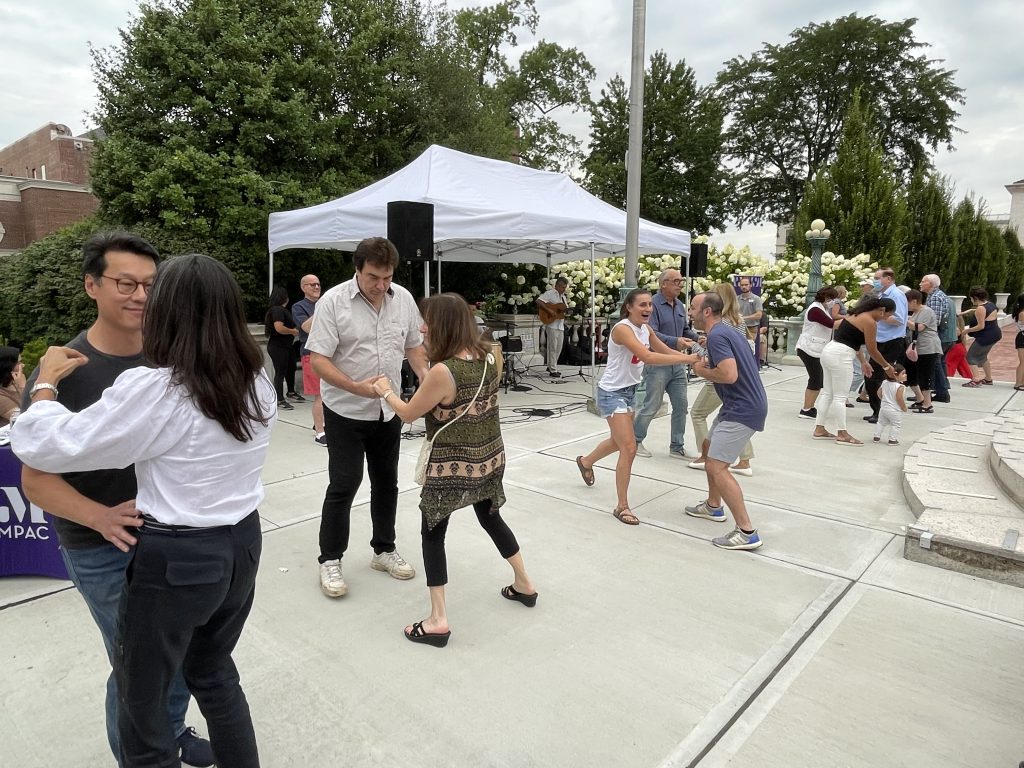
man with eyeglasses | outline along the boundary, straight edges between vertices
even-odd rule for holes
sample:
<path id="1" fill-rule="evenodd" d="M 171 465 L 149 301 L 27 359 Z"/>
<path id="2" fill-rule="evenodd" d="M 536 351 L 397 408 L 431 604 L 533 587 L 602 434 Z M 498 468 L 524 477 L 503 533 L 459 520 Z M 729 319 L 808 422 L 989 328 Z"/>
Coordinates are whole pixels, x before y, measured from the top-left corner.
<path id="1" fill-rule="evenodd" d="M 328 454 L 328 486 L 323 504 L 319 536 L 319 580 L 322 593 L 335 599 L 348 593 L 342 570 L 342 559 L 349 543 L 352 502 L 363 478 L 364 460 L 371 487 L 370 500 L 372 568 L 402 580 L 414 578 L 415 571 L 395 549 L 398 490 L 398 464 L 402 422 L 388 403 L 378 397 L 372 382 L 383 374 L 391 381 L 401 381 L 403 358 L 407 358 L 415 374 L 423 381 L 428 369 L 423 343 L 422 321 L 411 293 L 391 281 L 399 260 L 398 250 L 383 236 L 361 240 L 354 253 L 355 277 L 328 290 L 319 300 L 305 347 L 310 351 L 312 369 L 321 378 Z"/>
<path id="2" fill-rule="evenodd" d="M 650 423 L 661 407 L 664 395 L 668 393 L 671 406 L 669 456 L 685 460 L 684 441 L 687 407 L 687 365 L 656 366 L 650 365 L 644 367 L 642 383 L 644 394 L 634 420 L 634 431 L 637 444 L 637 456 L 652 457 L 652 452 L 642 444 L 647 435 Z M 667 269 L 659 275 L 659 292 L 653 296 L 652 309 L 649 324 L 658 338 L 671 348 L 686 351 L 698 335 L 689 327 L 686 308 L 679 299 L 683 284 L 681 273 L 675 269 Z"/>
<path id="3" fill-rule="evenodd" d="M 61 474 L 42 473 L 27 466 L 23 467 L 23 489 L 32 502 L 53 515 L 67 573 L 83 597 L 99 629 L 112 667 L 116 665 L 120 598 L 126 582 L 126 572 L 137 540 L 133 532 L 142 522 L 134 506 L 137 489 L 134 467 Z M 122 372 L 147 363 L 142 354 L 142 323 L 145 304 L 157 270 L 159 256 L 152 244 L 127 232 L 105 232 L 94 235 L 83 246 L 84 290 L 97 306 L 97 321 L 65 345 L 83 353 L 89 361 L 62 380 L 55 398 L 71 411 L 79 411 L 97 402 Z M 184 721 L 191 696 L 179 669 L 168 696 L 168 721 L 181 751 L 181 761 L 191 766 L 211 766 L 214 760 L 209 741 L 202 739 Z M 117 762 L 121 762 L 116 675 L 112 670 L 106 687 L 106 723 L 108 742 Z M 22 410 L 29 408 L 39 369 L 35 369 L 26 386 Z"/>
<path id="4" fill-rule="evenodd" d="M 313 418 L 314 439 L 317 444 L 326 448 L 327 444 L 324 426 L 323 404 L 320 388 L 320 380 L 312 369 L 310 353 L 305 344 L 308 338 L 316 303 L 321 296 L 321 285 L 317 276 L 309 274 L 301 278 L 300 287 L 305 297 L 292 305 L 292 315 L 295 325 L 299 329 L 300 354 L 302 369 L 303 394 L 313 396 L 312 414 Z"/>

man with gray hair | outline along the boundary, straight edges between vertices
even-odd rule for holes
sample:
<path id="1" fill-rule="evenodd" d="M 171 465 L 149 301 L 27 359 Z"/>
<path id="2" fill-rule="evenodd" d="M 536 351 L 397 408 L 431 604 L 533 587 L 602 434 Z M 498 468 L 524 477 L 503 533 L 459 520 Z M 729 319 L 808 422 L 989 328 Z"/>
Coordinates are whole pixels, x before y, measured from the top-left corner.
<path id="1" fill-rule="evenodd" d="M 933 377 L 932 402 L 950 403 L 950 392 L 945 360 L 947 354 L 957 339 L 956 317 L 950 306 L 950 298 L 940 289 L 941 281 L 937 274 L 926 274 L 919 283 L 920 291 L 927 295 L 926 305 L 935 313 L 938 323 L 937 329 L 941 343 L 941 355 L 935 360 L 935 371 Z"/>
<path id="2" fill-rule="evenodd" d="M 651 451 L 643 445 L 650 423 L 662 405 L 664 394 L 668 393 L 671 405 L 669 456 L 681 459 L 687 459 L 684 450 L 684 439 L 687 409 L 687 381 L 686 364 L 658 366 L 649 365 L 644 367 L 643 377 L 644 397 L 635 417 L 634 428 L 638 457 L 652 457 Z M 673 350 L 686 351 L 698 335 L 689 328 L 685 307 L 679 299 L 683 283 L 681 273 L 675 269 L 666 269 L 659 275 L 659 292 L 653 296 L 651 315 L 648 322 L 651 328 L 660 340 Z"/>

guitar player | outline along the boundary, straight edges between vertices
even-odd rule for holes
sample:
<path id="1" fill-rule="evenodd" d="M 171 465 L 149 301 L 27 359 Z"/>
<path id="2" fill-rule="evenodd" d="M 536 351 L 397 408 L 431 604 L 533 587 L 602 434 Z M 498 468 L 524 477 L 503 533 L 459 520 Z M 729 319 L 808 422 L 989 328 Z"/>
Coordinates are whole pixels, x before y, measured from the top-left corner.
<path id="1" fill-rule="evenodd" d="M 556 368 L 563 344 L 564 339 L 565 315 L 568 307 L 565 295 L 569 280 L 560 276 L 554 283 L 554 287 L 539 296 L 536 302 L 539 318 L 544 325 L 546 338 L 546 364 L 548 374 L 553 377 L 557 377 L 561 375 Z"/>

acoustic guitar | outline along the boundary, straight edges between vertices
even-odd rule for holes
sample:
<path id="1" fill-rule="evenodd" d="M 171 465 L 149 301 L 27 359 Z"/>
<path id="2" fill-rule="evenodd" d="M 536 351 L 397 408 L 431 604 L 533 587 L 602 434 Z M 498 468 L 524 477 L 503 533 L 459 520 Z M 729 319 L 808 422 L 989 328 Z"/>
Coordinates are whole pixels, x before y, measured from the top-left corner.
<path id="1" fill-rule="evenodd" d="M 551 304 L 544 302 L 537 304 L 539 320 L 546 325 L 560 319 L 564 318 L 569 308 L 566 304 Z"/>

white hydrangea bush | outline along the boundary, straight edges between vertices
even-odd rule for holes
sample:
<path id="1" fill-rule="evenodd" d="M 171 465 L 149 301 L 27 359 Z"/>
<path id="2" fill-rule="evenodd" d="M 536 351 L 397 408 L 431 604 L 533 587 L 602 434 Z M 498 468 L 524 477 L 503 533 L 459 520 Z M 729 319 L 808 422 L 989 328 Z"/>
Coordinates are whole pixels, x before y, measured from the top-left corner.
<path id="1" fill-rule="evenodd" d="M 795 317 L 803 312 L 810 267 L 810 257 L 790 249 L 783 256 L 770 260 L 755 253 L 747 246 L 738 248 L 731 244 L 720 247 L 709 243 L 707 276 L 693 279 L 693 291 L 705 291 L 722 282 L 732 282 L 733 275 L 753 275 L 763 277 L 762 293 L 771 318 Z M 569 306 L 579 314 L 591 314 L 591 268 L 589 259 L 553 265 L 550 276 L 543 275 L 544 266 L 529 264 L 515 265 L 500 275 L 507 288 L 486 298 L 486 305 L 531 313 L 537 296 L 550 288 L 559 276 L 568 280 L 566 295 Z M 878 265 L 865 252 L 849 257 L 828 252 L 822 254 L 821 263 L 823 285 L 845 285 L 849 292 L 851 305 L 857 300 L 860 281 L 872 276 Z M 596 316 L 610 316 L 618 306 L 621 288 L 625 283 L 623 257 L 611 257 L 597 260 L 594 265 L 595 294 L 593 301 Z M 653 291 L 658 290 L 658 277 L 665 269 L 681 269 L 680 256 L 666 255 L 641 255 L 638 264 L 637 284 Z M 694 242 L 708 242 L 707 236 L 694 238 Z"/>

